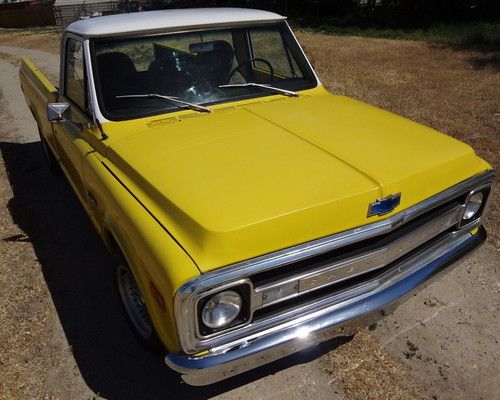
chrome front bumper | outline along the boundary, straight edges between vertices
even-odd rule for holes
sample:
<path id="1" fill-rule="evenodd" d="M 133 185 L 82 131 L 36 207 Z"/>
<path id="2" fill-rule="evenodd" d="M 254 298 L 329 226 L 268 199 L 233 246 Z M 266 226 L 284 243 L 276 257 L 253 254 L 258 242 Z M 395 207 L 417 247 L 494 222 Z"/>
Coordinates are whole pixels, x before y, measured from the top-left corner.
<path id="1" fill-rule="evenodd" d="M 450 264 L 481 244 L 486 238 L 486 231 L 482 227 L 474 233 L 460 231 L 448 234 L 430 246 L 406 259 L 378 278 L 379 284 L 374 290 L 365 292 L 359 296 L 332 305 L 291 324 L 284 324 L 262 332 L 259 336 L 233 347 L 229 345 L 214 349 L 203 355 L 195 356 L 172 352 L 165 357 L 165 361 L 168 366 L 181 374 L 184 381 L 195 386 L 207 385 L 255 368 L 307 348 L 331 338 L 338 336 L 350 335 L 359 327 L 371 324 L 390 312 L 408 296 L 428 283 L 432 278 L 449 269 Z"/>

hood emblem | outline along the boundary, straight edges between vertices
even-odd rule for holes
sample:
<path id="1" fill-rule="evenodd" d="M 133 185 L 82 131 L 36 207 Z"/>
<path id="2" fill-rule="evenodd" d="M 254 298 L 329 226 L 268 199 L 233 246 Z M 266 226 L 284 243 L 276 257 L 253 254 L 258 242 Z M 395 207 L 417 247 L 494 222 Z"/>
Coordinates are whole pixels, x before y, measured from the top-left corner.
<path id="1" fill-rule="evenodd" d="M 368 211 L 368 217 L 376 215 L 380 216 L 389 213 L 399 206 L 401 198 L 401 192 L 396 194 L 387 196 L 387 197 L 377 199 L 375 202 L 369 204 Z"/>

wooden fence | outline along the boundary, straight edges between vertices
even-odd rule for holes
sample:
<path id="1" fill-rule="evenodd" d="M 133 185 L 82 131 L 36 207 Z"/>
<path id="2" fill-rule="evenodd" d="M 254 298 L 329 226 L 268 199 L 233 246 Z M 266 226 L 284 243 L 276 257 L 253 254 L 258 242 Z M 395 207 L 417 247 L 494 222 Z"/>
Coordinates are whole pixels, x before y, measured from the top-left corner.
<path id="1" fill-rule="evenodd" d="M 25 8 L 9 9 L 3 9 L 0 13 L 0 27 L 5 28 L 22 28 L 34 26 L 42 26 L 55 25 L 55 18 L 52 6 L 41 6 L 30 6 Z"/>

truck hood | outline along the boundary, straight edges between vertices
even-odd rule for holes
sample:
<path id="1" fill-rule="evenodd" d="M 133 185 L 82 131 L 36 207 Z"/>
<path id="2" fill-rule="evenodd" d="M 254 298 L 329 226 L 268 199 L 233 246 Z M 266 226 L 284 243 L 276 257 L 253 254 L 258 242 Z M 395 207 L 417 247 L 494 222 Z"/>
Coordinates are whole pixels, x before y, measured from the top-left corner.
<path id="1" fill-rule="evenodd" d="M 109 137 L 106 164 L 165 227 L 191 256 L 202 272 L 376 221 L 383 217 L 367 217 L 368 206 L 378 198 L 401 192 L 401 204 L 388 217 L 488 168 L 487 164 L 476 156 L 470 147 L 448 136 L 395 115 L 346 97 L 324 94 L 291 98 L 272 96 L 258 102 L 217 107 L 211 114 L 183 112 L 173 117 L 151 118 L 127 122 L 114 122 L 104 125 Z"/>

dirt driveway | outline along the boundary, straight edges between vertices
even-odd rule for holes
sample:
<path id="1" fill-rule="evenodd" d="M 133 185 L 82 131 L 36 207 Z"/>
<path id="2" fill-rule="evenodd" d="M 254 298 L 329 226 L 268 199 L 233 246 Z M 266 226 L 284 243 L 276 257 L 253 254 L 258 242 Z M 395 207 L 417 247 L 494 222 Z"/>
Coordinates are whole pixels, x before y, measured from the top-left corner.
<path id="1" fill-rule="evenodd" d="M 184 384 L 158 360 L 137 346 L 123 318 L 113 290 L 110 260 L 65 179 L 52 177 L 43 164 L 35 125 L 30 117 L 18 84 L 17 73 L 20 56 L 29 56 L 54 81 L 58 71 L 58 37 L 54 33 L 0 31 L 0 149 L 2 166 L 0 170 L 0 360 L 0 398 L 87 399 L 97 397 L 112 399 L 244 398 L 281 399 L 415 399 L 491 399 L 500 398 L 500 369 L 498 341 L 500 337 L 500 253 L 498 192 L 486 225 L 491 234 L 486 245 L 456 265 L 454 270 L 411 299 L 380 324 L 352 338 L 337 340 L 228 381 L 205 388 L 193 388 Z M 340 38 L 302 33 L 300 37 L 326 86 L 336 92 L 353 96 L 435 127 L 470 143 L 491 163 L 498 167 L 500 148 L 500 79 L 493 49 L 474 50 L 442 48 L 419 43 L 355 38 Z"/>

